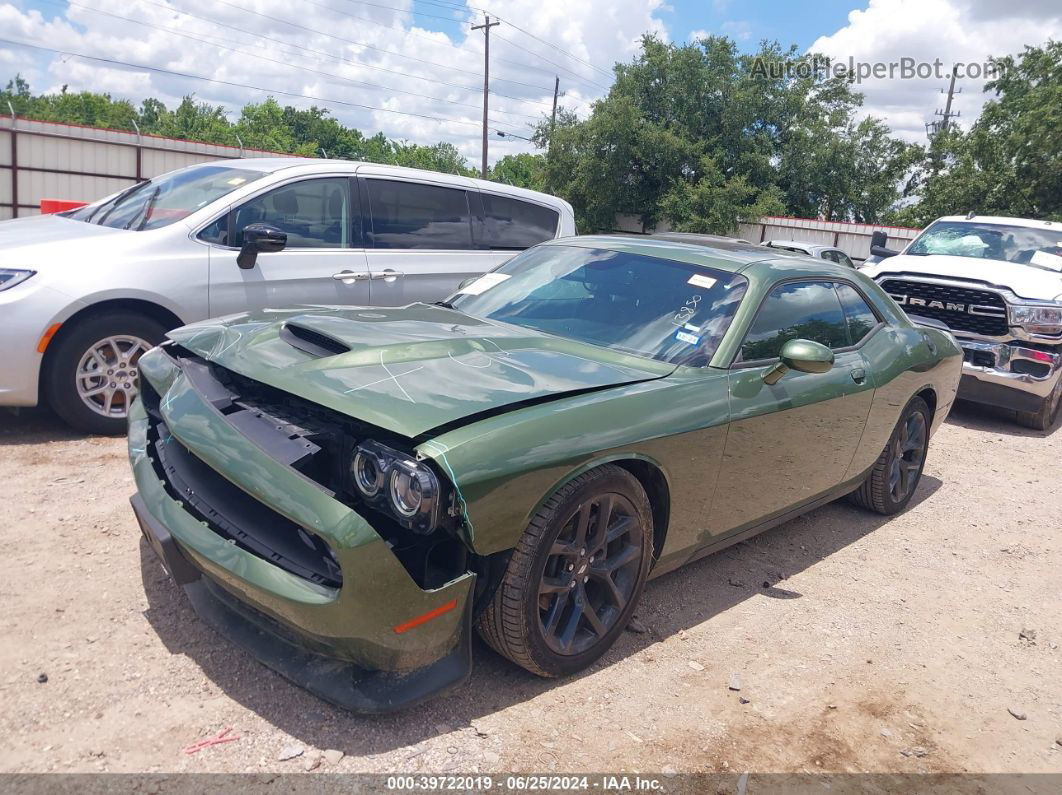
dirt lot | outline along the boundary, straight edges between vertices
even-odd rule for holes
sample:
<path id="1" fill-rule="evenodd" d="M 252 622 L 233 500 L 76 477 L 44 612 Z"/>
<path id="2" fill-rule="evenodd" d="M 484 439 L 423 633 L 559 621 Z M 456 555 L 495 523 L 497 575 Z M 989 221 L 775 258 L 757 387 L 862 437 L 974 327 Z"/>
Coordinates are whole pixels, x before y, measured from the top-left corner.
<path id="1" fill-rule="evenodd" d="M 932 443 L 925 475 L 910 511 L 888 520 L 836 503 L 651 583 L 638 616 L 648 633 L 630 632 L 592 671 L 567 681 L 541 681 L 503 661 L 477 641 L 477 667 L 469 686 L 416 712 L 378 719 L 361 719 L 331 708 L 260 666 L 202 625 L 143 544 L 126 500 L 133 489 L 121 439 L 78 438 L 46 413 L 0 414 L 1 549 L 0 768 L 5 771 L 302 771 L 320 750 L 342 751 L 341 761 L 322 761 L 316 773 L 331 771 L 846 771 L 1062 771 L 1062 429 L 1044 435 L 1020 429 L 999 413 L 961 405 Z M 240 739 L 188 755 L 181 749 L 226 727 Z M 305 753 L 286 762 L 277 758 L 293 745 Z M 740 675 L 740 692 L 727 689 L 731 674 Z"/>

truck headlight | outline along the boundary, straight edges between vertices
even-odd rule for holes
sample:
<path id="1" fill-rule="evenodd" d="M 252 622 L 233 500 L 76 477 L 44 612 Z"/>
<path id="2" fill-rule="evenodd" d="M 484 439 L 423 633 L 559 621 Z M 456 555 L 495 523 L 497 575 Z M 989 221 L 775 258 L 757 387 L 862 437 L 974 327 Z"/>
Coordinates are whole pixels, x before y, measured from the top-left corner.
<path id="1" fill-rule="evenodd" d="M 1008 306 L 1009 323 L 1024 328 L 1027 333 L 1052 336 L 1062 334 L 1062 306 L 1041 304 L 1035 305 L 1019 305 Z"/>
<path id="2" fill-rule="evenodd" d="M 403 526 L 418 533 L 430 533 L 437 524 L 440 501 L 440 484 L 431 468 L 400 452 L 370 439 L 355 448 L 350 467 L 351 480 L 355 489 L 370 506 L 388 513 Z"/>
<path id="3" fill-rule="evenodd" d="M 8 289 L 24 281 L 34 275 L 35 271 L 29 270 L 0 268 L 0 291 Z"/>

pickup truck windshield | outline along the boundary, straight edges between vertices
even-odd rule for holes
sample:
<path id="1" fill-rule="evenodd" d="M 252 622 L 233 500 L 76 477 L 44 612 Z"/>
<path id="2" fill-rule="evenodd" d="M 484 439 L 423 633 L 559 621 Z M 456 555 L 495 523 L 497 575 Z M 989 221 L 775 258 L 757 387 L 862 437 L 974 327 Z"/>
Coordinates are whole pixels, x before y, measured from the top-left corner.
<path id="1" fill-rule="evenodd" d="M 939 254 L 1006 261 L 1037 266 L 1062 272 L 1062 224 L 1058 230 L 1047 230 L 1036 228 L 969 221 L 940 221 L 929 226 L 910 246 L 904 253 L 910 255 L 924 255 Z"/>
<path id="2" fill-rule="evenodd" d="M 544 245 L 526 251 L 459 290 L 449 305 L 471 316 L 498 321 L 670 363 L 706 367 L 731 322 L 748 285 L 745 278 L 733 273 L 667 259 L 619 251 L 559 245 Z"/>
<path id="3" fill-rule="evenodd" d="M 142 182 L 95 203 L 63 214 L 67 218 L 109 227 L 138 231 L 154 229 L 172 224 L 231 192 L 264 176 L 266 172 L 212 165 L 203 165 L 184 169 Z"/>

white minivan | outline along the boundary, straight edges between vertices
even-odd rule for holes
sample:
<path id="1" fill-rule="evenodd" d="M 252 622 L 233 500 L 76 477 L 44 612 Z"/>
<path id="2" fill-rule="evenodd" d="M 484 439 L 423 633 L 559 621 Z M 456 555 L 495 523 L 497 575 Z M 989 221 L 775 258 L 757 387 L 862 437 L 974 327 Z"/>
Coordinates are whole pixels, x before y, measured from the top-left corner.
<path id="1" fill-rule="evenodd" d="M 137 360 L 142 352 L 159 342 L 167 329 L 209 317 L 302 304 L 393 305 L 441 300 L 464 280 L 490 270 L 518 251 L 548 239 L 576 234 L 572 207 L 560 198 L 496 183 L 441 173 L 366 163 L 290 158 L 210 161 L 140 183 L 88 206 L 62 214 L 0 221 L 0 406 L 32 406 L 45 400 L 72 426 L 92 432 L 120 432 L 137 385 Z"/>

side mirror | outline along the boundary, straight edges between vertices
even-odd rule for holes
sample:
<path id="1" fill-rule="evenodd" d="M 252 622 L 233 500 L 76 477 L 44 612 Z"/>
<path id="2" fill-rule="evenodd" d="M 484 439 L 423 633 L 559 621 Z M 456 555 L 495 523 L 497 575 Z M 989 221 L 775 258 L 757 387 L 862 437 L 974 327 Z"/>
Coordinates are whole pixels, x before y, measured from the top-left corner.
<path id="1" fill-rule="evenodd" d="M 832 350 L 820 343 L 804 339 L 793 339 L 784 344 L 780 353 L 780 361 L 766 372 L 763 380 L 770 385 L 777 383 L 788 370 L 809 373 L 826 373 L 832 368 L 834 361 L 834 354 Z"/>
<path id="2" fill-rule="evenodd" d="M 237 258 L 237 265 L 243 269 L 251 269 L 255 266 L 258 253 L 278 252 L 284 249 L 287 243 L 287 234 L 278 228 L 262 223 L 253 223 L 244 228 L 243 233 L 244 242 Z"/>
<path id="3" fill-rule="evenodd" d="M 886 232 L 879 230 L 872 232 L 870 250 L 871 254 L 883 259 L 895 256 L 901 252 L 886 248 L 888 238 Z"/>
<path id="4" fill-rule="evenodd" d="M 480 277 L 474 276 L 461 281 L 458 286 L 457 291 L 458 292 L 474 282 Z"/>

